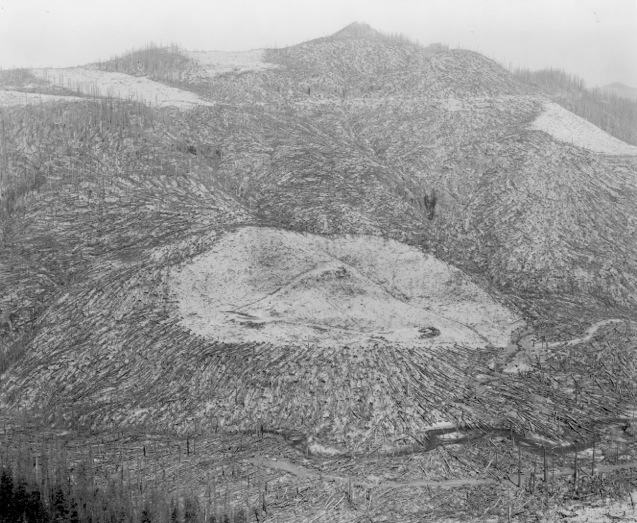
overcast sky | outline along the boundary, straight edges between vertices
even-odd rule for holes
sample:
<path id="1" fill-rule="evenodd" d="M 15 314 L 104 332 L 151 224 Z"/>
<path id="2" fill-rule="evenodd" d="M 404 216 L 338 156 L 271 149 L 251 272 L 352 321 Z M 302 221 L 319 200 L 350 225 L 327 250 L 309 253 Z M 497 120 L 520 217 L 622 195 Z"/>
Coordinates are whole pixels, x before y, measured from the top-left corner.
<path id="1" fill-rule="evenodd" d="M 478 51 L 502 62 L 537 69 L 548 67 L 563 68 L 584 78 L 590 87 L 617 81 L 637 87 L 637 0 L 170 0 L 0 0 L 0 67 L 73 66 L 104 59 L 151 41 L 165 44 L 174 42 L 188 49 L 224 50 L 231 51 L 289 45 L 333 33 L 355 20 L 386 32 L 400 32 L 423 43 L 441 42 Z"/>

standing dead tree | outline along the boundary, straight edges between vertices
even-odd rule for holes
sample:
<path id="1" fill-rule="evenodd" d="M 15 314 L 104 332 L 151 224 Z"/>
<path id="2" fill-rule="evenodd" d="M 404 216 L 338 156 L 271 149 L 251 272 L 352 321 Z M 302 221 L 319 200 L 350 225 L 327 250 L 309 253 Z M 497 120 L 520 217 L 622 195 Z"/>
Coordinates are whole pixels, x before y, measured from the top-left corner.
<path id="1" fill-rule="evenodd" d="M 426 212 L 428 220 L 431 220 L 435 217 L 435 209 L 437 201 L 437 197 L 435 189 L 432 189 L 431 195 L 425 192 L 422 198 L 416 200 L 421 211 Z"/>
<path id="2" fill-rule="evenodd" d="M 9 332 L 13 331 L 15 321 L 17 316 L 16 314 L 9 311 L 10 310 L 5 310 L 0 313 L 0 328 L 5 328 Z"/>

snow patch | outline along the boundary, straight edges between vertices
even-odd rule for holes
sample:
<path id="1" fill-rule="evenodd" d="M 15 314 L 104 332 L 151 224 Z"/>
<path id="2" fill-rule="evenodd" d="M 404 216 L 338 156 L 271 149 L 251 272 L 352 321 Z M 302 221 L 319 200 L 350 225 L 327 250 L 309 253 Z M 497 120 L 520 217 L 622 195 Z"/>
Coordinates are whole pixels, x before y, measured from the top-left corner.
<path id="1" fill-rule="evenodd" d="M 454 423 L 447 421 L 440 421 L 434 423 L 427 426 L 423 429 L 423 432 L 425 432 L 444 429 L 450 429 L 455 427 L 456 425 Z"/>
<path id="2" fill-rule="evenodd" d="M 504 368 L 502 372 L 506 374 L 518 374 L 528 372 L 530 372 L 533 368 L 527 363 L 516 360 L 510 363 Z"/>
<path id="3" fill-rule="evenodd" d="M 622 521 L 635 521 L 635 510 L 634 503 L 637 498 L 637 491 L 631 491 L 626 499 L 613 501 L 609 498 L 589 505 L 584 505 L 580 502 L 567 505 L 560 505 L 552 511 L 549 521 L 567 521 L 570 523 L 588 523 L 593 522 L 600 523 Z"/>
<path id="4" fill-rule="evenodd" d="M 227 73 L 239 73 L 251 71 L 260 71 L 276 67 L 277 65 L 265 61 L 265 50 L 260 49 L 239 52 L 209 51 L 184 51 L 184 54 L 200 64 L 205 77 L 212 77 Z"/>
<path id="5" fill-rule="evenodd" d="M 31 93 L 9 90 L 0 90 L 0 107 L 34 105 L 38 105 L 43 103 L 47 103 L 65 101 L 86 101 L 86 98 L 71 96 L 56 95 L 36 93 Z"/>
<path id="6" fill-rule="evenodd" d="M 610 135 L 593 124 L 553 102 L 544 102 L 544 112 L 530 125 L 531 129 L 545 132 L 557 140 L 599 153 L 614 155 L 637 155 L 637 147 L 628 144 Z"/>
<path id="7" fill-rule="evenodd" d="M 318 346 L 368 346 L 376 344 L 405 344 L 424 347 L 454 343 L 476 347 L 488 345 L 504 346 L 509 342 L 511 333 L 522 319 L 495 301 L 460 271 L 435 258 L 399 242 L 370 236 L 356 236 L 331 238 L 267 228 L 246 227 L 221 239 L 213 248 L 172 273 L 171 286 L 177 299 L 183 325 L 197 334 L 218 340 L 238 342 L 268 342 L 276 344 L 312 344 Z M 439 332 L 431 336 L 431 326 Z"/>
<path id="8" fill-rule="evenodd" d="M 138 77 L 116 72 L 110 72 L 84 67 L 74 67 L 76 68 L 53 69 L 33 69 L 31 73 L 53 84 L 73 89 L 83 94 L 101 97 L 110 97 L 143 102 L 156 107 L 174 106 L 183 109 L 188 109 L 203 105 L 210 106 L 215 104 L 201 99 L 197 94 L 176 88 L 157 82 L 145 77 Z"/>
<path id="9" fill-rule="evenodd" d="M 308 444 L 308 451 L 313 455 L 317 455 L 321 456 L 330 457 L 339 456 L 345 453 L 333 447 L 325 446 L 315 441 Z"/>

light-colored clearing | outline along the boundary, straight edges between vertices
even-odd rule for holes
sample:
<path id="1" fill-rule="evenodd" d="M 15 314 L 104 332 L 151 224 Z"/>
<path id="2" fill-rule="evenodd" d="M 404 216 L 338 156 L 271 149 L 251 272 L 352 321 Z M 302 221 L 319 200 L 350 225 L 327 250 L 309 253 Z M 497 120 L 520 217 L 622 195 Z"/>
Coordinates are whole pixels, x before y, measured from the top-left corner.
<path id="1" fill-rule="evenodd" d="M 612 155 L 637 155 L 637 147 L 628 144 L 610 135 L 593 124 L 569 111 L 555 103 L 544 102 L 545 111 L 530 125 L 531 129 L 545 132 L 557 140 L 596 152 Z"/>
<path id="2" fill-rule="evenodd" d="M 199 63 L 201 67 L 200 76 L 207 77 L 213 77 L 218 75 L 232 72 L 237 73 L 252 71 L 260 71 L 276 67 L 276 64 L 269 63 L 264 61 L 265 50 L 261 49 L 256 49 L 247 51 L 239 52 L 209 51 L 184 51 L 185 55 Z"/>
<path id="3" fill-rule="evenodd" d="M 110 72 L 84 67 L 60 69 L 33 69 L 31 73 L 54 84 L 88 95 L 103 97 L 110 97 L 143 102 L 156 107 L 174 106 L 184 110 L 204 105 L 215 105 L 200 98 L 197 94 L 176 88 L 157 82 L 145 77 L 138 77 L 116 72 Z"/>
<path id="4" fill-rule="evenodd" d="M 54 95 L 37 93 L 28 93 L 19 91 L 7 90 L 0 90 L 0 107 L 16 106 L 35 105 L 46 103 L 64 101 L 80 101 L 87 99 L 73 96 Z"/>
<path id="5" fill-rule="evenodd" d="M 367 236 L 331 238 L 265 228 L 248 227 L 222 238 L 211 251 L 198 257 L 172 274 L 172 287 L 178 301 L 183 324 L 195 333 L 217 340 L 239 342 L 268 342 L 278 344 L 309 344 L 323 346 L 354 346 L 395 343 L 423 346 L 458 343 L 467 346 L 506 345 L 514 328 L 521 324 L 520 317 L 496 302 L 459 270 L 400 242 Z M 422 331 L 434 327 L 440 334 L 432 337 L 422 336 Z"/>

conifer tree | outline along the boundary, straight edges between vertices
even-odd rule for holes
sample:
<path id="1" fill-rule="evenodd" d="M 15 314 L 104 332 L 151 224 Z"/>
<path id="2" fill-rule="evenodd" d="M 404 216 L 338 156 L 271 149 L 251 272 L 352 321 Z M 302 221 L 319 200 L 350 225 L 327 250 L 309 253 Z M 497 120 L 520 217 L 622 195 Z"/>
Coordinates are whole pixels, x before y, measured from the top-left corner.
<path id="1" fill-rule="evenodd" d="M 177 504 L 173 504 L 173 506 L 170 515 L 170 523 L 181 523 L 181 518 L 179 512 L 179 508 Z"/>
<path id="2" fill-rule="evenodd" d="M 69 514 L 69 523 L 80 523 L 80 519 L 78 511 L 78 508 L 76 500 L 74 496 L 71 496 L 69 504 L 70 505 Z"/>
<path id="3" fill-rule="evenodd" d="M 13 495 L 13 516 L 16 521 L 21 521 L 26 514 L 29 504 L 29 496 L 27 492 L 27 484 L 24 478 L 19 478 L 16 483 Z"/>
<path id="4" fill-rule="evenodd" d="M 35 490 L 29 493 L 28 507 L 26 512 L 27 520 L 32 523 L 48 523 L 49 519 L 46 509 L 42 501 L 41 495 L 39 491 Z"/>
<path id="5" fill-rule="evenodd" d="M 145 503 L 141 513 L 140 520 L 141 523 L 151 523 L 152 521 L 151 512 L 150 508 L 147 503 Z"/>
<path id="6" fill-rule="evenodd" d="M 198 508 L 196 500 L 192 498 L 188 497 L 184 500 L 184 523 L 196 523 L 199 521 L 198 514 Z"/>
<path id="7" fill-rule="evenodd" d="M 11 471 L 6 468 L 3 468 L 0 478 L 0 521 L 10 521 L 14 518 L 13 495 L 13 477 Z"/>
<path id="8" fill-rule="evenodd" d="M 59 484 L 54 491 L 52 500 L 51 505 L 52 518 L 53 523 L 68 523 L 69 511 L 67 505 L 66 495 Z"/>

